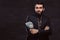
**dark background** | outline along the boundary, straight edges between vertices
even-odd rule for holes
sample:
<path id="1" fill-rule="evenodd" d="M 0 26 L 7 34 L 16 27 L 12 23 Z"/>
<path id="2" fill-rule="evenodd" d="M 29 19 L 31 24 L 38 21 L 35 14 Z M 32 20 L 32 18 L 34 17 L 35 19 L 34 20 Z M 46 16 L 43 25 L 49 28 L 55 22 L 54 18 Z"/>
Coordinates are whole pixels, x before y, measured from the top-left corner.
<path id="1" fill-rule="evenodd" d="M 31 14 L 31 7 L 32 1 L 30 0 L 0 0 L 0 40 L 26 40 L 26 35 L 25 37 L 26 33 L 24 24 L 26 16 L 30 14 Z M 47 15 L 51 18 L 51 22 L 53 31 L 52 32 L 52 37 L 51 35 L 50 40 L 60 40 L 60 24 L 59 26 L 60 22 L 60 0 L 48 0 L 48 4 L 47 7 L 48 5 L 46 12 L 47 12 L 46 15 Z"/>

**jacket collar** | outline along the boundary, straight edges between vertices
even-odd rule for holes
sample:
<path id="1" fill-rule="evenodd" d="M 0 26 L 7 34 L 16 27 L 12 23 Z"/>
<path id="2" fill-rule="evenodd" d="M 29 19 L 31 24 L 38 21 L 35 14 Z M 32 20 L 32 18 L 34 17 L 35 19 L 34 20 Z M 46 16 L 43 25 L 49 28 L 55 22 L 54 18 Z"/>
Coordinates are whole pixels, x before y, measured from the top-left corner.
<path id="1" fill-rule="evenodd" d="M 40 18 L 43 14 L 44 13 L 38 14 L 34 12 L 35 13 L 31 14 L 37 18 Z"/>

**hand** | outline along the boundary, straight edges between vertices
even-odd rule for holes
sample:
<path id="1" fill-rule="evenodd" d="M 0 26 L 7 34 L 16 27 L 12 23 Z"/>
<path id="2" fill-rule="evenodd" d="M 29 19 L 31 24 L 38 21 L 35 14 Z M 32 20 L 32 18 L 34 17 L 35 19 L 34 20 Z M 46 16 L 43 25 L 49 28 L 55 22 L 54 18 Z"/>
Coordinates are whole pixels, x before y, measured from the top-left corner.
<path id="1" fill-rule="evenodd" d="M 49 26 L 46 26 L 44 30 L 49 30 Z"/>
<path id="2" fill-rule="evenodd" d="M 38 29 L 30 29 L 30 32 L 33 34 L 37 34 L 38 33 Z"/>

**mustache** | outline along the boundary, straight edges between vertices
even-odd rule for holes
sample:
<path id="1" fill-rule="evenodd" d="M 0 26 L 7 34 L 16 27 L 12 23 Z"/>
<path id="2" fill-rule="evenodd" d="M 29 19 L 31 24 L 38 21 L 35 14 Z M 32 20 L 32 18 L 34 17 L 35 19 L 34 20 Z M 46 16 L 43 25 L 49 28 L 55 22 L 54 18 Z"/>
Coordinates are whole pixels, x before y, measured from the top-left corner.
<path id="1" fill-rule="evenodd" d="M 40 12 L 42 11 L 38 11 L 36 12 Z"/>

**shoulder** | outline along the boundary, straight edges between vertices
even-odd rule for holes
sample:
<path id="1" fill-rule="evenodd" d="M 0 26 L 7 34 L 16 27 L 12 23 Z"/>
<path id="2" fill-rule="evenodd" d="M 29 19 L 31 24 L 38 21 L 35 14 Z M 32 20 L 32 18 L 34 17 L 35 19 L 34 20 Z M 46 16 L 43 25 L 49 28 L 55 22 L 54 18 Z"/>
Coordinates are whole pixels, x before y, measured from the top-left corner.
<path id="1" fill-rule="evenodd" d="M 33 18 L 34 18 L 36 17 L 32 14 L 29 15 L 25 18 L 30 18 L 28 19 Z"/>

